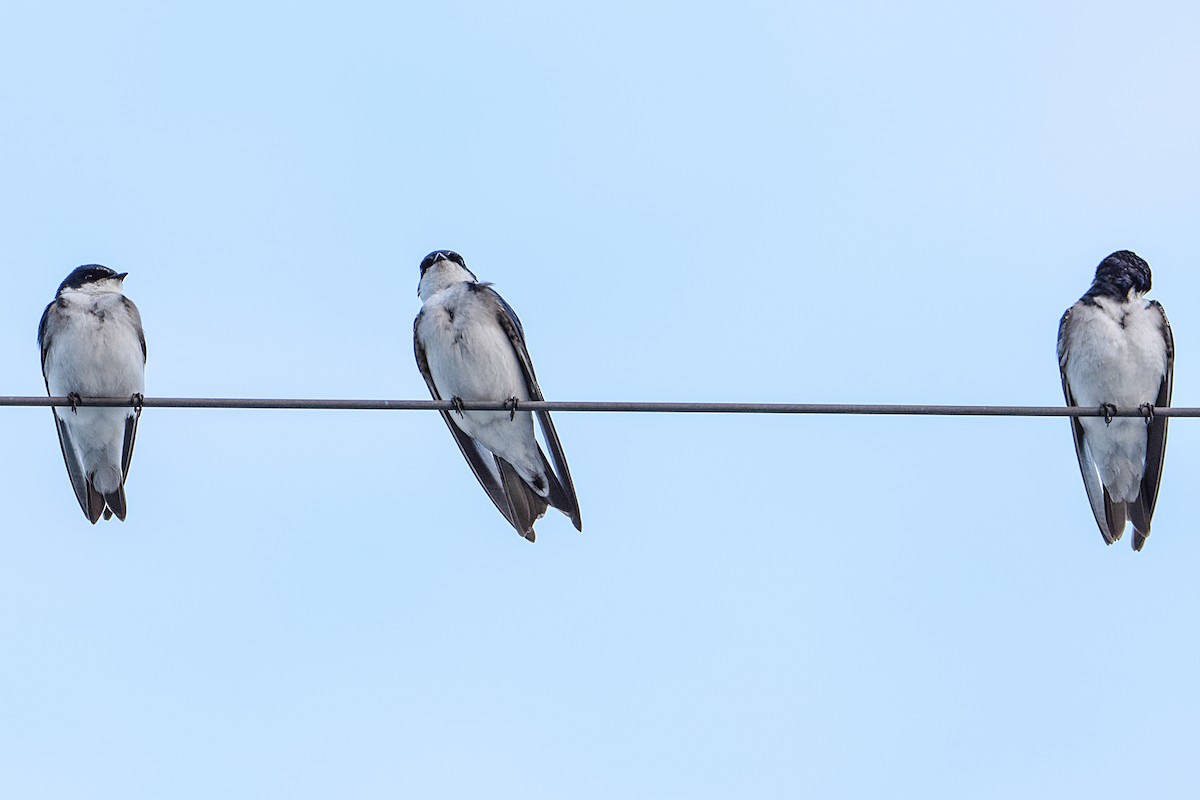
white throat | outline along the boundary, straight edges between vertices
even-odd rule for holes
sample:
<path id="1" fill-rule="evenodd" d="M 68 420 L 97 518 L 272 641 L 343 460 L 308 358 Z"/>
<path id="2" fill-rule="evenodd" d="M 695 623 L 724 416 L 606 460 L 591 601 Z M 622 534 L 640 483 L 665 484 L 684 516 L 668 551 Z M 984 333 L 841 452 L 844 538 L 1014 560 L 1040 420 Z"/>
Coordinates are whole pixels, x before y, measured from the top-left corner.
<path id="1" fill-rule="evenodd" d="M 89 295 L 112 294 L 121 294 L 123 291 L 123 279 L 113 278 L 105 278 L 100 280 L 88 282 L 77 288 L 70 288 L 64 289 L 63 294 L 74 293 Z"/>
<path id="2" fill-rule="evenodd" d="M 440 292 L 452 286 L 463 283 L 476 283 L 476 277 L 468 270 L 455 262 L 445 259 L 437 262 L 427 270 L 420 280 L 418 290 L 418 294 L 423 302 Z"/>

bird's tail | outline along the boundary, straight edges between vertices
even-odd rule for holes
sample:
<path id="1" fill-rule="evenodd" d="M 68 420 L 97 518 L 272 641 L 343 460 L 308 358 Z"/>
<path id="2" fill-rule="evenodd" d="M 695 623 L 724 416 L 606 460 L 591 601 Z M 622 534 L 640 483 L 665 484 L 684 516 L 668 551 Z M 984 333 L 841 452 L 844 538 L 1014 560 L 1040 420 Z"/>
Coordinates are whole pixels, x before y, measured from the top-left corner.
<path id="1" fill-rule="evenodd" d="M 85 514 L 92 524 L 96 524 L 103 514 L 106 519 L 112 517 L 107 508 L 104 496 L 96 490 L 91 481 L 87 480 L 84 486 L 84 493 L 81 504 Z"/>
<path id="2" fill-rule="evenodd" d="M 114 515 L 124 522 L 126 514 L 126 497 L 124 487 L 124 473 L 114 463 L 100 467 L 89 475 L 89 493 L 94 492 L 103 498 L 102 506 L 104 518 L 109 519 Z"/>
<path id="3" fill-rule="evenodd" d="M 510 510 L 510 520 L 522 536 L 531 542 L 535 541 L 534 523 L 546 513 L 547 501 L 537 494 L 520 475 L 514 467 L 504 459 L 496 457 L 496 461 L 499 468 L 501 480 Z"/>
<path id="4" fill-rule="evenodd" d="M 1151 522 L 1150 513 L 1140 493 L 1138 498 L 1132 502 L 1127 504 L 1130 519 L 1134 527 L 1134 534 L 1132 545 L 1134 551 L 1141 551 L 1150 533 Z"/>
<path id="5" fill-rule="evenodd" d="M 1121 539 L 1127 523 L 1127 504 L 1123 502 L 1117 502 L 1113 500 L 1106 486 L 1103 490 L 1103 503 L 1107 532 L 1102 530 L 1106 544 L 1111 545 Z"/>
<path id="6" fill-rule="evenodd" d="M 127 511 L 125 490 L 123 484 L 120 484 L 116 491 L 104 495 L 106 505 L 105 514 L 106 519 L 114 515 L 121 521 L 125 520 Z"/>

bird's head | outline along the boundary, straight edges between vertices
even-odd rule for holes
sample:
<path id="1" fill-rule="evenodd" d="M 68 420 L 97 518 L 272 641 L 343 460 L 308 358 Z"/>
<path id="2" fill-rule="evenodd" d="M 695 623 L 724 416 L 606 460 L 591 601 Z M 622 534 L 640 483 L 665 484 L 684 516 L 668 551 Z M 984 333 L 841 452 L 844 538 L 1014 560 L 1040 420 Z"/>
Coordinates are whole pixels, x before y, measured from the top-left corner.
<path id="1" fill-rule="evenodd" d="M 57 294 L 61 295 L 65 291 L 69 290 L 96 291 L 121 291 L 122 283 L 128 273 L 118 273 L 111 269 L 102 265 L 94 264 L 89 264 L 78 267 L 72 271 L 60 285 Z"/>
<path id="2" fill-rule="evenodd" d="M 477 282 L 476 276 L 467 268 L 462 256 L 452 250 L 436 250 L 425 256 L 420 265 L 420 278 L 418 288 L 418 295 L 423 300 L 452 284 L 464 282 Z"/>
<path id="3" fill-rule="evenodd" d="M 1151 289 L 1151 271 L 1147 262 L 1132 251 L 1122 250 L 1113 253 L 1105 258 L 1098 266 L 1092 288 L 1092 293 L 1105 295 L 1123 299 L 1128 297 L 1131 291 L 1142 296 Z"/>

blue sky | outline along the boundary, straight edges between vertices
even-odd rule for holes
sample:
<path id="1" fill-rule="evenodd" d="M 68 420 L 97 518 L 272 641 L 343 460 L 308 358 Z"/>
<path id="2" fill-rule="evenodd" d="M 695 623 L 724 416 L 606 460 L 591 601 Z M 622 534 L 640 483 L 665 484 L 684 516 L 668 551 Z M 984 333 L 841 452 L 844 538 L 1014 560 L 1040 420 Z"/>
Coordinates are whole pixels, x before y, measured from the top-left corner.
<path id="1" fill-rule="evenodd" d="M 454 248 L 518 310 L 549 399 L 1060 404 L 1055 328 L 1107 252 L 1130 247 L 1148 260 L 1178 343 L 1175 404 L 1198 405 L 1193 358 L 1200 307 L 1194 236 L 1197 201 L 1196 7 L 1186 4 L 593 4 L 215 4 L 9 4 L 0 14 L 0 246 L 7 269 L 0 324 L 6 395 L 44 392 L 34 335 L 41 310 L 73 266 L 96 261 L 121 270 L 146 322 L 148 395 L 425 398 L 410 348 L 419 260 L 433 248 Z M 1192 797 L 1197 789 L 1196 498 L 1200 428 L 1173 422 L 1153 535 L 1142 554 L 1103 546 L 1088 507 L 1065 420 L 557 414 L 581 502 L 584 533 L 553 513 L 529 546 L 496 513 L 434 413 L 147 410 L 128 485 L 129 521 L 89 526 L 75 503 L 45 408 L 0 412 L 10 502 L 0 546 L 0 795 L 43 798 L 376 797 Z"/>

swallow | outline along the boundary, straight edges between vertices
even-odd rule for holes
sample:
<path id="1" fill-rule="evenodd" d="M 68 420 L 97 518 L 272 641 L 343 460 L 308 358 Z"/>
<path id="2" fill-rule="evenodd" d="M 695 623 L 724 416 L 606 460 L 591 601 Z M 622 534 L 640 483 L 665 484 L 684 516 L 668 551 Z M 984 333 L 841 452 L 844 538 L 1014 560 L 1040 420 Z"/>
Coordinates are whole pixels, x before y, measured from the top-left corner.
<path id="1" fill-rule="evenodd" d="M 1091 507 L 1104 541 L 1110 545 L 1120 539 L 1129 520 L 1134 526 L 1133 549 L 1140 552 L 1148 536 L 1160 484 L 1165 451 L 1168 418 L 1154 415 L 1154 409 L 1171 406 L 1175 341 L 1163 308 L 1157 301 L 1144 299 L 1151 288 L 1151 271 L 1147 262 L 1129 250 L 1111 253 L 1098 266 L 1091 288 L 1061 317 L 1057 348 L 1066 405 L 1099 409 L 1104 416 L 1073 417 L 1071 421 L 1078 460 Z M 1117 409 L 1141 408 L 1143 418 L 1111 416 Z"/>
<path id="2" fill-rule="evenodd" d="M 144 387 L 146 345 L 139 310 L 123 293 L 123 281 L 127 275 L 93 263 L 75 268 L 58 287 L 55 299 L 46 308 L 39 323 L 38 336 L 44 378 L 49 396 L 68 396 L 71 400 L 71 408 L 52 408 L 66 468 L 79 503 L 86 517 L 94 524 L 102 517 L 125 519 L 127 511 L 125 484 L 131 462 Z M 80 397 L 131 397 L 130 408 L 79 407 Z"/>
<path id="3" fill-rule="evenodd" d="M 548 411 L 519 411 L 521 401 L 543 399 L 526 344 L 524 330 L 515 312 L 489 284 L 477 280 L 459 253 L 438 249 L 421 260 L 418 293 L 423 305 L 414 322 L 414 347 L 417 364 L 434 400 L 506 402 L 508 411 L 441 411 L 442 416 L 473 472 L 497 508 L 519 534 L 531 542 L 535 541 L 534 524 L 551 505 L 568 516 L 577 530 L 582 530 L 579 505 L 562 446 Z M 548 460 L 535 437 L 533 420 L 536 416 L 551 456 Z"/>

